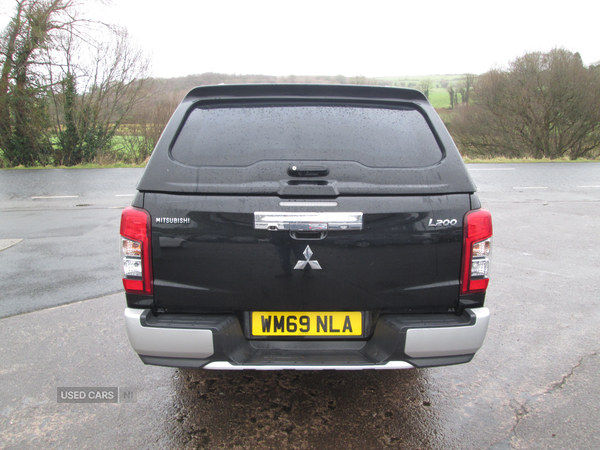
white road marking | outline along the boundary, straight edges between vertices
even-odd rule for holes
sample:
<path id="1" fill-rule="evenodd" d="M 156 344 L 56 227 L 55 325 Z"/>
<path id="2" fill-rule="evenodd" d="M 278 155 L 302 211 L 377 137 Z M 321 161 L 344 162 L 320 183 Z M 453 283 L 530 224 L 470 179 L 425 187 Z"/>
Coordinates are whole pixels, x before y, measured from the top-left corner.
<path id="1" fill-rule="evenodd" d="M 0 251 L 4 250 L 11 247 L 24 240 L 21 238 L 17 238 L 19 239 L 0 239 Z"/>
<path id="2" fill-rule="evenodd" d="M 467 167 L 469 171 L 500 171 L 513 170 L 517 170 L 514 168 L 471 168 Z"/>
<path id="3" fill-rule="evenodd" d="M 118 197 L 123 197 L 134 196 L 137 194 L 119 194 L 114 196 Z"/>
<path id="4" fill-rule="evenodd" d="M 527 187 L 513 187 L 513 189 L 548 189 L 548 187 L 534 186 L 531 186 Z"/>
<path id="5" fill-rule="evenodd" d="M 76 195 L 74 196 L 43 196 L 31 197 L 31 199 L 50 199 L 69 198 L 76 198 L 80 197 Z"/>

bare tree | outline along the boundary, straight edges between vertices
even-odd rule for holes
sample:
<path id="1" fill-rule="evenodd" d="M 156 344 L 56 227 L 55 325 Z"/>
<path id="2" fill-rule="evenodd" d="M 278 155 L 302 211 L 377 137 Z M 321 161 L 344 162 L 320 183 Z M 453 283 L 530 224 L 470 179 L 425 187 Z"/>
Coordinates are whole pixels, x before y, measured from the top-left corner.
<path id="1" fill-rule="evenodd" d="M 542 157 L 553 159 L 567 155 L 572 158 L 578 158 L 589 154 L 600 147 L 600 79 L 596 70 L 584 66 L 579 55 L 563 49 L 555 49 L 547 53 L 529 53 L 511 62 L 508 70 L 492 70 L 480 77 L 474 90 L 472 107 L 461 109 L 457 117 L 453 120 L 452 131 L 460 144 L 481 154 Z"/>
<path id="2" fill-rule="evenodd" d="M 123 161 L 132 163 L 139 164 L 149 158 L 165 127 L 180 101 L 180 96 L 173 94 L 165 94 L 153 89 L 153 94 L 133 110 L 131 117 L 121 133 L 121 144 L 120 148 L 116 148 L 118 158 Z"/>
<path id="3" fill-rule="evenodd" d="M 132 45 L 125 29 L 110 29 L 107 37 L 85 42 L 79 42 L 75 51 L 72 41 L 65 42 L 65 62 L 58 74 L 52 76 L 60 78 L 61 84 L 55 84 L 57 88 L 52 90 L 56 108 L 55 120 L 60 143 L 57 159 L 61 164 L 69 165 L 91 161 L 99 154 L 109 149 L 113 138 L 123 121 L 127 119 L 137 104 L 143 101 L 149 92 L 146 86 L 148 78 L 148 61 L 141 52 Z M 85 58 L 75 57 L 84 53 Z"/>

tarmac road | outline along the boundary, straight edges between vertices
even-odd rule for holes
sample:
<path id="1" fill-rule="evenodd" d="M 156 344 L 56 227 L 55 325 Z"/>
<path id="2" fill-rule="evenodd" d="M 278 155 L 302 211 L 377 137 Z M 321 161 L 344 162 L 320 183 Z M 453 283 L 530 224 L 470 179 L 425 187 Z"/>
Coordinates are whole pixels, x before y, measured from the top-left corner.
<path id="1" fill-rule="evenodd" d="M 600 164 L 521 164 L 517 165 L 470 165 L 469 169 L 479 187 L 482 204 L 493 213 L 495 230 L 492 280 L 486 302 L 493 314 L 485 345 L 470 364 L 450 367 L 388 372 L 221 372 L 178 370 L 143 365 L 127 344 L 122 318 L 124 296 L 111 278 L 119 278 L 115 236 L 120 210 L 131 198 L 115 196 L 131 194 L 140 171 L 125 169 L 94 171 L 0 171 L 0 242 L 24 238 L 0 253 L 0 310 L 6 317 L 0 320 L 0 448 L 310 448 L 533 449 L 600 449 L 600 382 L 600 332 L 597 325 L 600 314 Z M 134 403 L 102 404 L 58 404 L 57 387 L 119 387 L 136 393 Z M 30 199 L 35 196 L 69 195 L 72 190 L 79 198 Z M 38 195 L 41 187 L 56 186 Z"/>
<path id="2" fill-rule="evenodd" d="M 0 318 L 118 292 L 122 290 L 118 257 L 118 234 L 121 209 L 130 204 L 143 169 L 58 169 L 54 170 L 0 170 L 0 250 L 12 243 L 12 247 L 0 252 Z"/>

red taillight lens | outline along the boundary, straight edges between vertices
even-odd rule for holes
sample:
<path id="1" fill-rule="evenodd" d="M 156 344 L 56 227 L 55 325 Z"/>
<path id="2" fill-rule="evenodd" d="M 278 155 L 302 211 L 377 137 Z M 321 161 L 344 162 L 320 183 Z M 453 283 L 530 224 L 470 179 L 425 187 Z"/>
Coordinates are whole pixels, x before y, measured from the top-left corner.
<path id="1" fill-rule="evenodd" d="M 463 259 L 461 281 L 461 294 L 469 294 L 483 292 L 487 289 L 489 281 L 489 265 L 491 253 L 491 239 L 493 235 L 491 213 L 483 209 L 467 212 L 464 218 L 463 245 Z"/>
<path id="2" fill-rule="evenodd" d="M 148 212 L 142 209 L 131 207 L 127 207 L 122 211 L 120 231 L 121 237 L 120 248 L 121 264 L 123 275 L 123 284 L 126 292 L 131 293 L 151 295 L 153 293 L 152 260 L 151 255 L 150 222 L 150 216 Z"/>

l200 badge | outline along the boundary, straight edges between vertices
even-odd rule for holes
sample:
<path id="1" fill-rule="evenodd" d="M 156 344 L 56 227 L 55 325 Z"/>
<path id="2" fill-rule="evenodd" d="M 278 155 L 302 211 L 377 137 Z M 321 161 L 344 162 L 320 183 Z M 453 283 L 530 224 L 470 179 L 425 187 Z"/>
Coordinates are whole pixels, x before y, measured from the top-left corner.
<path id="1" fill-rule="evenodd" d="M 435 220 L 430 218 L 429 222 L 426 226 L 433 227 L 444 227 L 453 226 L 457 224 L 458 223 L 457 219 L 438 219 L 436 222 Z"/>

